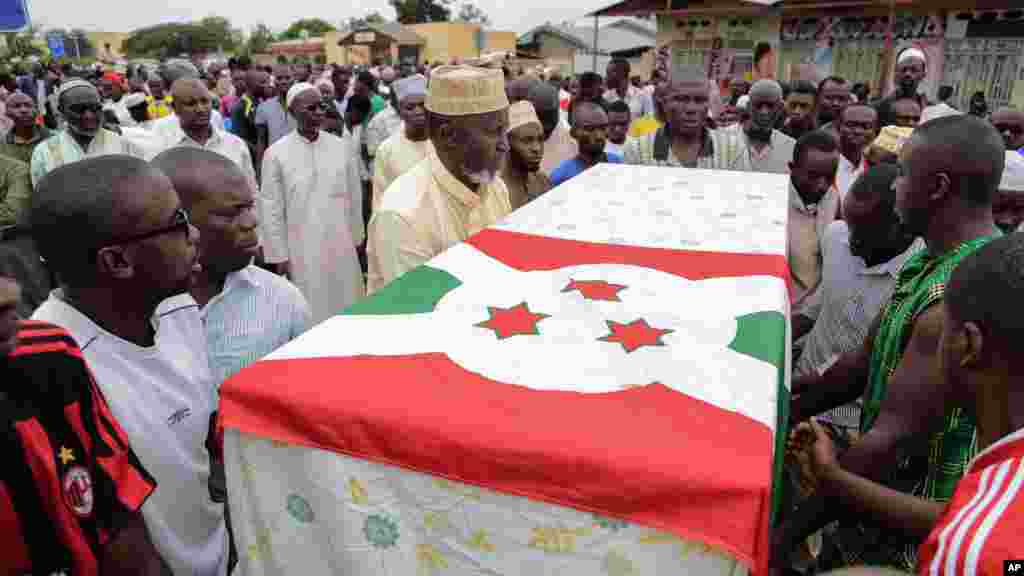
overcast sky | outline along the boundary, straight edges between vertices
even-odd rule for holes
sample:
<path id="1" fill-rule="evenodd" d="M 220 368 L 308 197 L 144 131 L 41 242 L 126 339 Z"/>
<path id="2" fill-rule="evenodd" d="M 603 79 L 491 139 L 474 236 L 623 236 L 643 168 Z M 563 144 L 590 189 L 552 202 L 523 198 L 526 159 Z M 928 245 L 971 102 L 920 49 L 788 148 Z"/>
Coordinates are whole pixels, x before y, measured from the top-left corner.
<path id="1" fill-rule="evenodd" d="M 99 31 L 124 31 L 164 22 L 193 20 L 213 14 L 229 18 L 234 26 L 248 30 L 260 22 L 277 31 L 282 30 L 291 22 L 300 18 L 319 17 L 335 24 L 352 16 L 363 16 L 375 10 L 391 20 L 396 15 L 386 0 L 361 0 L 350 3 L 334 0 L 220 0 L 216 2 L 205 0 L 175 0 L 167 2 L 132 2 L 124 0 L 27 0 L 33 22 L 45 27 L 78 28 Z M 475 0 L 476 5 L 490 17 L 493 28 L 521 33 L 547 21 L 574 20 L 589 12 L 614 2 L 610 0 L 589 1 L 585 0 Z M 462 0 L 455 0 L 454 5 L 459 6 Z"/>

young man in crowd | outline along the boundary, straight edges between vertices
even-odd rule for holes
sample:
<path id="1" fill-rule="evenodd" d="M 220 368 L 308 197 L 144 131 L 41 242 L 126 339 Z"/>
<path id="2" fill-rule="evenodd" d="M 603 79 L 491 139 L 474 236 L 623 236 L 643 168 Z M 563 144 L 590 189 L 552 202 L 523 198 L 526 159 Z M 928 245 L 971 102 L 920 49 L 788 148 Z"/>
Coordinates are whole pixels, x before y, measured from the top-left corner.
<path id="1" fill-rule="evenodd" d="M 173 106 L 177 122 L 164 122 L 152 131 L 160 146 L 160 151 L 179 146 L 187 146 L 207 149 L 220 154 L 234 162 L 255 187 L 256 176 L 248 146 L 238 137 L 214 126 L 211 122 L 213 107 L 212 96 L 203 82 L 197 79 L 184 78 L 176 81 L 172 86 Z"/>
<path id="2" fill-rule="evenodd" d="M 623 156 L 625 147 L 630 139 L 628 135 L 632 116 L 631 110 L 626 102 L 620 100 L 610 103 L 607 110 L 609 124 L 608 129 L 608 137 L 605 150 L 608 153 Z"/>
<path id="3" fill-rule="evenodd" d="M 59 110 L 68 123 L 66 129 L 55 133 L 48 139 L 38 144 L 33 151 L 30 165 L 33 186 L 38 186 L 39 181 L 49 172 L 63 165 L 87 158 L 113 154 L 123 154 L 142 158 L 146 155 L 141 148 L 117 134 L 102 127 L 102 106 L 98 91 L 92 84 L 80 79 L 72 79 L 61 85 L 56 94 Z"/>
<path id="4" fill-rule="evenodd" d="M 168 86 L 164 78 L 158 73 L 154 72 L 149 75 L 147 82 L 149 93 L 147 100 L 149 108 L 149 115 L 151 119 L 156 120 L 168 116 L 172 114 L 172 99 L 171 95 L 167 93 Z"/>
<path id="5" fill-rule="evenodd" d="M 483 228 L 492 225 L 511 212 L 508 190 L 499 176 L 500 167 L 509 148 L 507 137 L 508 101 L 501 71 L 463 66 L 442 66 L 433 71 L 426 103 L 429 132 L 433 148 L 427 159 L 399 178 L 390 186 L 380 206 L 371 219 L 369 235 L 369 289 L 371 293 Z M 555 115 L 557 119 L 557 91 L 544 83 L 556 96 Z"/>
<path id="6" fill-rule="evenodd" d="M 797 80 L 790 84 L 790 90 L 785 99 L 785 107 L 786 119 L 781 130 L 792 138 L 797 139 L 815 128 L 814 106 L 817 95 L 817 90 L 813 84 L 805 80 Z"/>
<path id="7" fill-rule="evenodd" d="M 901 97 L 892 101 L 889 105 L 889 113 L 892 120 L 892 125 L 902 127 L 913 128 L 917 126 L 920 122 L 922 114 L 922 109 L 918 99 L 911 97 Z"/>
<path id="8" fill-rule="evenodd" d="M 515 210 L 548 191 L 551 187 L 551 181 L 540 169 L 543 156 L 543 128 L 530 103 L 526 101 L 518 101 L 509 107 L 509 126 L 508 130 L 509 152 L 502 169 L 502 178 L 509 192 L 511 208 Z"/>
<path id="9" fill-rule="evenodd" d="M 630 69 L 630 62 L 623 58 L 613 58 L 606 67 L 606 89 L 603 95 L 603 101 L 606 106 L 619 101 L 624 101 L 629 106 L 631 118 L 641 118 L 654 115 L 653 102 L 649 94 L 629 83 Z"/>
<path id="10" fill-rule="evenodd" d="M 804 135 L 794 146 L 793 158 L 789 168 L 791 173 L 789 195 L 788 260 L 793 280 L 793 339 L 798 340 L 812 328 L 815 315 L 817 297 L 815 293 L 821 283 L 822 271 L 822 258 L 821 247 L 827 229 L 839 215 L 839 201 L 837 193 L 832 185 L 839 159 L 839 150 L 836 142 L 829 132 L 818 130 Z"/>
<path id="11" fill-rule="evenodd" d="M 557 186 L 567 181 L 593 166 L 599 163 L 623 163 L 623 158 L 616 154 L 606 152 L 605 147 L 607 139 L 608 118 L 603 106 L 599 104 L 588 102 L 579 102 L 574 105 L 572 112 L 572 122 L 571 135 L 577 143 L 578 152 L 575 158 L 566 160 L 551 172 L 551 186 Z"/>
<path id="12" fill-rule="evenodd" d="M 838 137 L 839 127 L 836 123 L 839 119 L 842 110 L 851 103 L 851 88 L 848 82 L 841 77 L 831 76 L 822 80 L 818 85 L 816 93 L 815 114 L 815 125 L 820 129 L 828 130 Z"/>
<path id="13" fill-rule="evenodd" d="M 898 166 L 884 164 L 867 170 L 853 185 L 843 205 L 844 220 L 838 220 L 829 225 L 821 242 L 822 266 L 821 283 L 815 309 L 809 313 L 815 321 L 793 370 L 794 377 L 823 373 L 842 355 L 856 350 L 863 342 L 873 321 L 891 294 L 902 266 L 912 254 L 924 245 L 905 232 L 896 214 L 894 184 L 898 174 Z M 855 436 L 860 420 L 860 404 L 859 400 L 824 414 L 823 419 L 828 422 L 847 439 Z"/>
<path id="14" fill-rule="evenodd" d="M 255 165 L 262 165 L 262 159 L 266 149 L 294 130 L 296 126 L 294 117 L 288 114 L 286 102 L 287 93 L 293 83 L 291 71 L 288 66 L 279 66 L 274 68 L 273 79 L 273 89 L 266 94 L 264 101 L 257 107 L 253 120 L 257 136 Z"/>
<path id="15" fill-rule="evenodd" d="M 257 208 L 254 181 L 231 160 L 212 151 L 189 147 L 181 147 L 166 151 L 153 159 L 153 165 L 168 175 L 193 223 L 201 233 L 199 245 L 201 269 L 191 293 L 201 308 L 214 380 L 217 386 L 244 367 L 276 350 L 308 329 L 311 322 L 309 306 L 299 290 L 284 277 L 266 271 L 252 264 L 259 251 Z"/>
<path id="16" fill-rule="evenodd" d="M 310 304 L 313 321 L 320 322 L 342 311 L 365 293 L 355 248 L 363 242 L 364 226 L 362 210 L 363 194 L 351 138 L 341 139 L 321 130 L 327 104 L 316 87 L 307 83 L 299 83 L 290 88 L 286 101 L 289 111 L 296 119 L 297 129 L 270 147 L 264 157 L 262 170 L 263 236 L 265 260 L 294 282 Z"/>
<path id="17" fill-rule="evenodd" d="M 951 390 L 948 408 L 963 411 L 977 424 L 977 455 L 972 457 L 947 504 L 919 498 L 889 488 L 845 470 L 829 435 L 817 422 L 802 424 L 795 434 L 811 442 L 811 462 L 823 489 L 845 493 L 856 510 L 925 540 L 917 551 L 916 568 L 919 575 L 1004 574 L 1006 562 L 1018 558 L 1024 500 L 1020 488 L 1024 480 L 1024 422 L 1020 417 L 1021 391 L 1016 377 L 1017 345 L 1024 333 L 1024 316 L 1012 310 L 1024 278 L 1024 235 L 1014 234 L 994 240 L 963 259 L 951 274 L 940 309 L 942 329 L 938 340 L 938 375 Z"/>
<path id="18" fill-rule="evenodd" d="M 385 192 L 392 182 L 425 158 L 430 147 L 427 129 L 427 113 L 424 107 L 427 93 L 427 78 L 418 74 L 397 81 L 392 87 L 398 103 L 398 112 L 402 121 L 401 129 L 386 140 L 378 147 L 374 162 L 372 180 L 372 205 L 374 209 L 378 207 Z"/>
<path id="19" fill-rule="evenodd" d="M 540 82 L 531 82 L 528 86 L 526 100 L 530 101 L 543 127 L 545 140 L 544 151 L 540 170 L 550 177 L 553 170 L 566 160 L 574 157 L 577 153 L 577 144 L 570 133 L 570 127 L 568 123 L 560 118 L 560 110 L 557 90 L 549 84 Z"/>
<path id="20" fill-rule="evenodd" d="M 880 126 L 899 125 L 893 106 L 897 102 L 904 99 L 910 99 L 917 103 L 919 118 L 921 113 L 928 105 L 927 97 L 918 93 L 919 88 L 926 75 L 927 70 L 926 57 L 923 51 L 916 47 L 910 47 L 901 51 L 897 56 L 894 77 L 896 87 L 893 92 L 881 100 L 877 105 Z"/>
<path id="21" fill-rule="evenodd" d="M 0 146 L 0 154 L 19 160 L 27 164 L 31 162 L 32 154 L 36 146 L 51 136 L 50 131 L 44 126 L 36 124 L 37 110 L 33 99 L 26 95 L 19 92 L 14 92 L 6 98 L 6 114 L 12 123 L 12 128 L 3 137 L 3 142 Z"/>
<path id="22" fill-rule="evenodd" d="M 0 477 L 0 522 L 4 536 L 4 552 L 0 556 L 0 574 L 76 574 L 95 576 L 130 574 L 161 576 L 167 571 L 153 545 L 139 511 L 157 486 L 129 445 L 129 439 L 108 406 L 83 359 L 81 350 L 66 330 L 44 322 L 20 321 L 16 312 L 21 293 L 15 280 L 0 275 L 0 426 L 4 432 L 0 444 L 8 457 Z"/>
<path id="23" fill-rule="evenodd" d="M 42 256 L 59 278 L 60 286 L 32 317 L 67 329 L 80 345 L 98 386 L 145 468 L 160 486 L 142 505 L 142 513 L 155 546 L 174 574 L 223 575 L 228 559 L 222 488 L 210 483 L 214 462 L 208 450 L 217 403 L 199 308 L 188 294 L 198 270 L 198 236 L 167 177 L 144 161 L 123 155 L 109 155 L 64 165 L 43 177 L 34 193 L 31 213 L 32 233 Z"/>
<path id="24" fill-rule="evenodd" d="M 902 268 L 891 296 L 858 352 L 844 355 L 824 372 L 793 379 L 792 421 L 798 422 L 863 397 L 859 439 L 841 458 L 842 467 L 853 476 L 862 476 L 891 488 L 937 502 L 948 501 L 974 450 L 974 422 L 954 388 L 938 374 L 939 340 L 943 330 L 942 302 L 951 271 L 967 256 L 1000 235 L 992 219 L 992 201 L 1003 170 L 1005 154 L 999 134 L 986 121 L 965 115 L 937 119 L 919 127 L 901 151 L 901 175 L 897 182 L 896 209 L 907 233 L 923 237 L 926 247 L 912 256 Z M 773 534 L 773 563 L 784 567 L 795 544 L 834 520 L 840 520 L 833 557 L 838 564 L 863 564 L 913 568 L 918 539 L 900 523 L 878 521 L 862 514 L 853 486 L 820 490 L 796 509 Z"/>
<path id="25" fill-rule="evenodd" d="M 744 166 L 737 166 L 736 169 L 746 169 L 750 171 L 784 174 L 789 173 L 788 166 L 792 160 L 795 140 L 774 128 L 784 113 L 784 104 L 781 86 L 776 81 L 769 79 L 761 79 L 754 83 L 749 90 L 749 109 L 748 118 L 744 120 L 741 138 L 745 140 L 746 156 Z"/>
<path id="26" fill-rule="evenodd" d="M 838 130 L 841 155 L 835 182 L 836 187 L 842 200 L 855 180 L 862 174 L 866 166 L 864 151 L 876 137 L 878 132 L 878 115 L 874 108 L 866 104 L 856 103 L 849 105 L 842 109 L 838 118 Z"/>

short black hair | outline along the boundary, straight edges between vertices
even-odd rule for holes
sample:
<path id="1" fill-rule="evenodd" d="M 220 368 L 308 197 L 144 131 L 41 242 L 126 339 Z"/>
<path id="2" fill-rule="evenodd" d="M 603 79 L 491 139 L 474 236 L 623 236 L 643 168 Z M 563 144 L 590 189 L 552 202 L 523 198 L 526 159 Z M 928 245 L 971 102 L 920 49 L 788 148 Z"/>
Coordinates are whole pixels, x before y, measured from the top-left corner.
<path id="1" fill-rule="evenodd" d="M 31 197 L 29 218 L 31 233 L 41 255 L 52 269 L 65 281 L 71 283 L 89 277 L 96 250 L 113 235 L 120 212 L 118 205 L 125 184 L 132 184 L 159 172 L 141 159 L 125 155 L 105 155 L 63 165 L 46 174 L 38 183 Z"/>
<path id="2" fill-rule="evenodd" d="M 627 78 L 631 70 L 631 66 L 628 60 L 622 57 L 613 57 L 609 62 L 608 67 L 613 65 L 618 66 L 624 66 L 626 70 Z"/>
<path id="3" fill-rule="evenodd" d="M 796 80 L 790 83 L 790 94 L 807 94 L 816 97 L 818 93 L 818 89 L 810 82 L 806 80 Z"/>
<path id="4" fill-rule="evenodd" d="M 947 85 L 943 85 L 938 88 L 937 97 L 940 102 L 945 101 L 952 97 L 954 93 L 954 89 L 953 86 Z"/>
<path id="5" fill-rule="evenodd" d="M 346 113 L 354 110 L 360 112 L 364 122 L 369 120 L 368 116 L 371 110 L 371 101 L 367 96 L 359 95 L 354 95 L 349 98 Z"/>
<path id="6" fill-rule="evenodd" d="M 843 85 L 847 85 L 848 83 L 846 79 L 842 77 L 836 76 L 828 76 L 819 82 L 817 89 L 816 94 L 820 94 L 827 83 L 831 83 Z"/>
<path id="7" fill-rule="evenodd" d="M 916 126 L 910 141 L 931 149 L 935 152 L 926 159 L 928 166 L 938 172 L 946 172 L 957 190 L 974 206 L 990 205 L 999 185 L 1005 163 L 1005 146 L 1000 134 L 987 120 L 970 115 L 956 115 L 934 119 Z"/>
<path id="8" fill-rule="evenodd" d="M 368 71 L 364 71 L 359 73 L 357 77 L 357 81 L 362 83 L 370 88 L 370 90 L 376 90 L 376 83 L 377 79 Z"/>
<path id="9" fill-rule="evenodd" d="M 190 210 L 199 200 L 200 195 L 205 193 L 211 186 L 215 187 L 228 182 L 236 182 L 246 178 L 244 174 L 232 160 L 221 154 L 205 149 L 187 146 L 182 146 L 169 149 L 159 154 L 151 161 L 151 165 L 167 175 L 179 196 L 183 208 Z"/>
<path id="10" fill-rule="evenodd" d="M 898 166 L 892 164 L 882 163 L 868 169 L 851 185 L 850 192 L 859 191 L 867 188 L 872 194 L 880 199 L 882 208 L 889 213 L 895 214 L 895 188 L 893 184 L 900 173 Z"/>
<path id="11" fill-rule="evenodd" d="M 953 272 L 947 285 L 944 296 L 949 313 L 959 322 L 971 322 L 977 325 L 985 338 L 991 339 L 1005 349 L 1015 349 L 1024 337 L 1024 313 L 1014 312 L 1016 303 L 1024 291 L 1024 233 L 1012 233 L 992 241 L 966 257 Z"/>
<path id="12" fill-rule="evenodd" d="M 602 102 L 586 101 L 581 101 L 577 103 L 575 101 L 569 112 L 569 120 L 570 126 L 574 126 L 574 117 L 576 109 L 582 107 L 594 107 L 606 112 L 607 114 L 607 109 Z"/>
<path id="13" fill-rule="evenodd" d="M 842 123 L 842 121 L 847 111 L 854 108 L 861 107 L 871 110 L 876 113 L 876 130 L 880 127 L 882 116 L 881 112 L 874 106 L 866 102 L 851 102 L 851 103 L 844 105 L 841 109 L 836 119 L 837 121 L 837 126 Z"/>
<path id="14" fill-rule="evenodd" d="M 591 86 L 603 83 L 603 76 L 591 71 L 580 74 L 579 81 L 581 89 L 585 86 Z"/>
<path id="15" fill-rule="evenodd" d="M 760 42 L 755 46 L 754 53 L 754 61 L 755 65 L 760 62 L 760 61 L 764 56 L 772 51 L 772 45 L 766 42 Z"/>
<path id="16" fill-rule="evenodd" d="M 794 164 L 801 165 L 805 159 L 807 150 L 812 149 L 828 153 L 836 152 L 838 149 L 838 143 L 836 139 L 829 131 L 823 130 L 815 130 L 807 133 L 800 137 L 794 145 L 793 160 Z"/>
<path id="17" fill-rule="evenodd" d="M 607 105 L 606 111 L 610 113 L 624 113 L 631 114 L 631 110 L 628 104 L 623 100 L 617 100 Z"/>

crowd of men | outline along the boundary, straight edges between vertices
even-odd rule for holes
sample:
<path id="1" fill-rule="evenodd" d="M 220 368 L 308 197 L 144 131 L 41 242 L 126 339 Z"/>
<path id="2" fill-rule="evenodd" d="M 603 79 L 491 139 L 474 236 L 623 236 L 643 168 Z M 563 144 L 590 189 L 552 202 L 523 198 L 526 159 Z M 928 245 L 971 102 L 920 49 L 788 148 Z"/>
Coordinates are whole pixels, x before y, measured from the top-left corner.
<path id="1" fill-rule="evenodd" d="M 515 74 L 498 66 L 445 65 L 427 69 L 279 66 L 268 70 L 238 62 L 201 71 L 189 61 L 169 61 L 158 69 L 76 75 L 52 70 L 5 83 L 7 130 L 0 148 L 0 413 L 8 462 L 0 476 L 0 521 L 7 545 L 0 561 L 3 574 L 226 574 L 235 564 L 216 420 L 219 387 L 227 378 L 322 321 L 600 162 L 789 174 L 788 223 L 794 353 L 786 505 L 771 535 L 774 570 L 818 572 L 855 564 L 934 573 L 992 573 L 1024 548 L 1019 518 L 1024 518 L 1024 400 L 1013 349 L 1024 335 L 1024 315 L 1013 313 L 1012 301 L 1024 279 L 1024 124 L 1024 111 L 962 113 L 948 104 L 948 89 L 934 105 L 918 91 L 927 69 L 924 54 L 911 48 L 896 61 L 896 90 L 874 102 L 841 77 L 817 83 L 735 82 L 724 97 L 699 69 L 635 83 L 626 60 L 612 60 L 604 77 Z"/>

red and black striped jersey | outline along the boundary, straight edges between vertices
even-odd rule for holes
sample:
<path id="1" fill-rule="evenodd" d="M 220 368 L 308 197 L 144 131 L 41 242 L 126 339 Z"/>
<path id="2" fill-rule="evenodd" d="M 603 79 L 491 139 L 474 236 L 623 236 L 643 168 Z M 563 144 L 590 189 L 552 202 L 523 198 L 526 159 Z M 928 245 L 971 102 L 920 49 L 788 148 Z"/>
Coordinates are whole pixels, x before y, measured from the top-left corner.
<path id="1" fill-rule="evenodd" d="M 68 573 L 77 576 L 92 576 L 98 574 L 98 553 L 131 515 L 137 512 L 156 485 L 129 447 L 127 436 L 115 420 L 94 381 L 76 343 L 64 329 L 43 322 L 24 321 L 19 324 L 17 346 L 7 358 L 0 358 L 0 462 L 0 532 L 3 536 L 3 552 L 0 556 L 0 575 Z"/>

